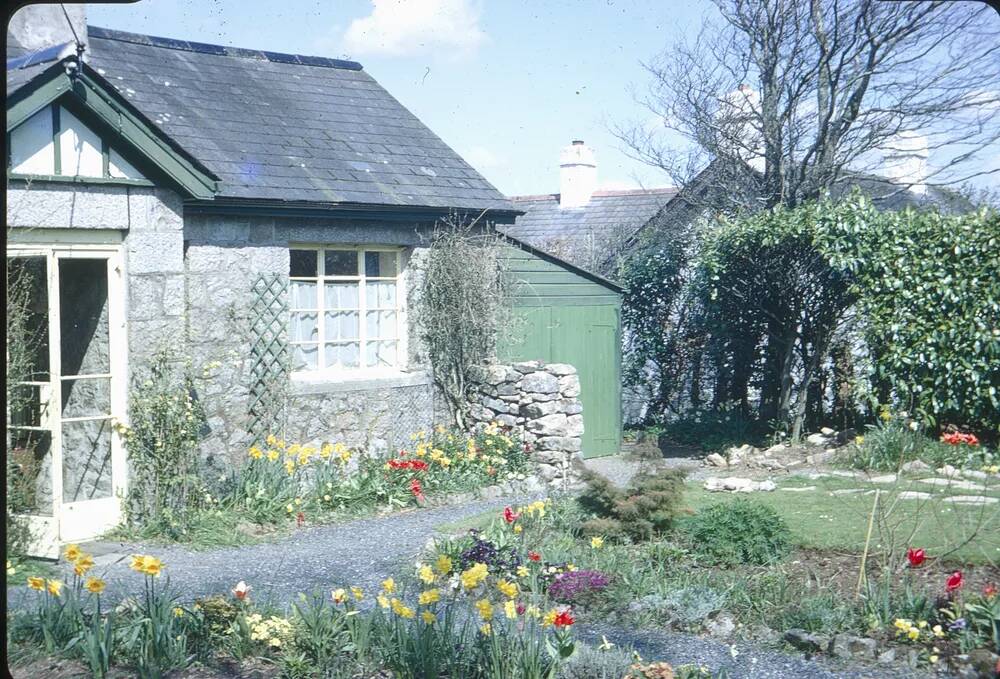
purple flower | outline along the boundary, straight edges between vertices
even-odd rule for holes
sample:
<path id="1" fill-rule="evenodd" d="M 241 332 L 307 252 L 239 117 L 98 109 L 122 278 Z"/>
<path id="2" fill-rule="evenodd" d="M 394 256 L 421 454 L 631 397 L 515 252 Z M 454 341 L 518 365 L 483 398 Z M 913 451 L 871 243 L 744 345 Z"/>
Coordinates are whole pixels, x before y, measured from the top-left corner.
<path id="1" fill-rule="evenodd" d="M 558 574 L 548 588 L 548 593 L 554 600 L 571 603 L 584 596 L 595 594 L 605 589 L 610 583 L 609 577 L 601 572 L 592 570 L 580 570 Z"/>
<path id="2" fill-rule="evenodd" d="M 956 620 L 949 624 L 949 631 L 955 631 L 964 630 L 966 627 L 966 620 L 963 618 L 957 618 Z"/>

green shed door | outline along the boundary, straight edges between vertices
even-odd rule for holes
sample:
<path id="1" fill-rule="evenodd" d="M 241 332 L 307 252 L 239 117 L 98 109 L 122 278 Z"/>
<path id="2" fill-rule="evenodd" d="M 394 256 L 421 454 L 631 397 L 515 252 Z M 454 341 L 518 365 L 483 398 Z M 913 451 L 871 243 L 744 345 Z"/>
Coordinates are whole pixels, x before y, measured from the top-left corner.
<path id="1" fill-rule="evenodd" d="M 583 455 L 588 458 L 618 453 L 621 434 L 621 382 L 619 352 L 619 311 L 616 304 L 601 305 L 531 306 L 518 307 L 515 312 L 524 319 L 522 340 L 512 343 L 500 355 L 509 360 L 539 360 L 549 363 L 566 363 L 575 366 L 579 372 L 584 422 Z"/>

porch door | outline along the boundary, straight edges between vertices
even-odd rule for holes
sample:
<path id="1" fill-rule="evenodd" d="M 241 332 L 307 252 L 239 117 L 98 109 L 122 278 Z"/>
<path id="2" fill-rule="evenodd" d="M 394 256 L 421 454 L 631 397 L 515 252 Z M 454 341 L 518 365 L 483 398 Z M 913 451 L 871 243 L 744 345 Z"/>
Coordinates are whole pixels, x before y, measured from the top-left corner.
<path id="1" fill-rule="evenodd" d="M 17 371 L 27 379 L 14 386 L 13 408 L 8 408 L 8 441 L 23 488 L 22 503 L 32 534 L 33 554 L 54 557 L 62 543 L 95 538 L 119 523 L 126 479 L 125 451 L 119 436 L 113 429 L 113 420 L 124 421 L 126 402 L 124 312 L 121 255 L 117 248 L 95 248 L 83 246 L 18 248 L 8 244 L 9 280 L 27 288 L 22 338 L 28 350 L 8 346 L 8 361 L 17 356 L 28 369 Z"/>

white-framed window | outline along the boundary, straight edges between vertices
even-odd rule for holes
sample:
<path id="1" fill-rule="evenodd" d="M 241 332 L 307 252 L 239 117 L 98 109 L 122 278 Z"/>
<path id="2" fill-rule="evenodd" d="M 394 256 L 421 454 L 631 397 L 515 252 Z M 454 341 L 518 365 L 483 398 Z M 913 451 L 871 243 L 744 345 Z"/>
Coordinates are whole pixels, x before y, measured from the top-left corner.
<path id="1" fill-rule="evenodd" d="M 289 338 L 291 347 L 293 372 L 301 374 L 381 371 L 401 368 L 405 362 L 405 331 L 402 277 L 402 251 L 398 248 L 372 246 L 368 247 L 291 245 L 290 250 L 290 315 Z"/>

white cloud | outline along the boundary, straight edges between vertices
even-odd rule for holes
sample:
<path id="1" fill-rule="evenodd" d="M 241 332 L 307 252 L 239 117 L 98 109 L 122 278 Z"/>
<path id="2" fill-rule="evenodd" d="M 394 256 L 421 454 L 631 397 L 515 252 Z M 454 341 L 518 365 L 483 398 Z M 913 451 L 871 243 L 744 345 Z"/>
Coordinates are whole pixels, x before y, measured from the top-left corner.
<path id="1" fill-rule="evenodd" d="M 475 51 L 486 39 L 486 35 L 479 25 L 479 9 L 474 0 L 372 0 L 373 9 L 370 15 L 352 21 L 344 35 L 344 49 L 355 55 L 403 56 L 429 52 L 443 52 L 453 54 L 466 54 Z"/>

